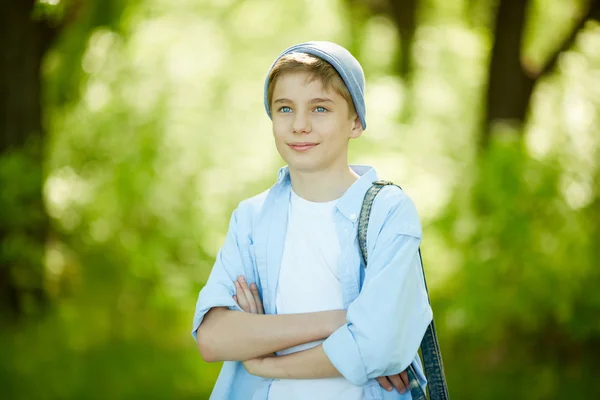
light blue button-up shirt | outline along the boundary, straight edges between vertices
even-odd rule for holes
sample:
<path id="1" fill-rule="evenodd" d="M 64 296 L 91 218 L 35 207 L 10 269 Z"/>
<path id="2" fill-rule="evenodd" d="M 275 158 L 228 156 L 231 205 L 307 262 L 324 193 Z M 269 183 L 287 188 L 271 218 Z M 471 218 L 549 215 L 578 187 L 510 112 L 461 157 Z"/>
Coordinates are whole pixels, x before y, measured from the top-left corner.
<path id="1" fill-rule="evenodd" d="M 324 351 L 332 363 L 347 380 L 364 388 L 363 399 L 411 399 L 410 393 L 387 392 L 380 387 L 374 378 L 398 374 L 412 363 L 422 385 L 426 384 L 417 350 L 427 327 L 433 318 L 424 284 L 418 251 L 422 235 L 421 225 L 414 203 L 403 191 L 394 186 L 385 186 L 376 198 L 372 209 L 367 233 L 368 267 L 364 266 L 358 245 L 357 226 L 362 203 L 367 190 L 378 178 L 374 169 L 366 166 L 350 166 L 360 176 L 337 202 L 335 220 L 340 246 L 339 275 L 348 322 L 323 342 Z M 207 312 L 214 307 L 224 307 L 242 311 L 232 297 L 235 293 L 234 281 L 243 274 L 249 283 L 257 283 L 266 314 L 276 314 L 276 290 L 285 240 L 291 185 L 288 168 L 284 167 L 279 172 L 277 183 L 264 193 L 241 202 L 233 213 L 225 242 L 219 253 L 207 283 L 199 293 L 194 318 L 192 335 L 196 338 L 197 330 Z M 240 361 L 225 361 L 211 396 L 215 400 L 267 399 L 271 380 L 250 375 Z"/>

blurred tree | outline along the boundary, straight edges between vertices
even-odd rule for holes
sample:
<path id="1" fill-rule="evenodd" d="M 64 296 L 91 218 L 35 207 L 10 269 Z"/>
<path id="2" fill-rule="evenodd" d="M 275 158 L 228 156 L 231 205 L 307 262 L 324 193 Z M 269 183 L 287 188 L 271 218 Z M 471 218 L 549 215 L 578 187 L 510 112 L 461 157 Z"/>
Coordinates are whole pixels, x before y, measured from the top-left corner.
<path id="1" fill-rule="evenodd" d="M 36 1 L 1 1 L 0 6 L 0 35 L 3 39 L 0 62 L 0 111 L 2 115 L 0 121 L 0 306 L 16 314 L 23 312 L 27 300 L 39 303 L 44 301 L 42 257 L 44 244 L 48 231 L 48 218 L 44 210 L 42 195 L 44 143 L 45 134 L 42 124 L 42 112 L 40 67 L 44 56 L 54 37 L 54 31 L 44 18 L 32 18 Z"/>
<path id="2" fill-rule="evenodd" d="M 496 120 L 509 120 L 514 119 L 520 122 L 524 121 L 526 111 L 533 88 L 534 78 L 527 74 L 521 63 L 521 50 L 529 0 L 504 0 L 499 3 L 495 18 L 494 39 L 488 77 L 486 126 L 483 137 L 487 139 L 490 124 Z"/>
<path id="3" fill-rule="evenodd" d="M 541 68 L 537 68 L 524 57 L 522 52 L 523 34 L 527 20 L 528 10 L 532 3 L 528 0 L 501 0 L 498 5 L 493 32 L 494 39 L 489 68 L 486 110 L 484 117 L 484 129 L 482 129 L 481 144 L 483 148 L 487 147 L 493 123 L 500 121 L 517 123 L 517 129 L 523 124 L 526 118 L 535 84 L 547 74 L 553 70 L 561 53 L 569 49 L 580 31 L 589 19 L 600 19 L 600 2 L 592 0 L 588 4 L 587 11 L 581 15 L 577 22 L 560 44 L 559 42 L 545 64 Z"/>
<path id="4" fill-rule="evenodd" d="M 396 27 L 398 35 L 398 41 L 400 44 L 400 50 L 396 56 L 394 64 L 395 70 L 404 80 L 406 87 L 406 95 L 408 99 L 399 118 L 404 121 L 412 115 L 413 109 L 413 101 L 411 101 L 413 70 L 414 65 L 413 56 L 413 46 L 415 34 L 418 26 L 419 0 L 405 0 L 401 1 L 389 0 L 373 0 L 367 1 L 347 0 L 348 9 L 352 15 L 352 19 L 354 24 L 353 33 L 360 33 L 367 19 L 378 16 L 386 16 L 393 22 Z M 356 51 L 356 46 L 352 50 Z"/>
<path id="5" fill-rule="evenodd" d="M 77 96 L 77 89 L 81 76 L 81 57 L 90 32 L 97 26 L 109 25 L 118 20 L 126 2 L 120 0 L 83 2 L 74 0 L 70 1 L 5 0 L 0 3 L 0 35 L 3 39 L 0 49 L 2 55 L 0 62 L 0 167 L 0 309 L 4 309 L 14 316 L 33 310 L 45 301 L 43 255 L 50 224 L 43 202 L 44 165 L 46 136 L 44 126 L 41 68 L 47 51 L 58 41 L 60 33 L 72 28 L 78 33 L 68 36 L 71 43 L 69 53 L 65 54 L 61 66 L 64 71 L 63 82 L 74 86 L 75 90 L 55 90 L 65 101 L 65 94 Z"/>
<path id="6" fill-rule="evenodd" d="M 530 0 L 500 0 L 494 6 L 486 3 L 486 7 L 496 8 L 492 29 L 493 44 L 491 53 L 486 96 L 487 100 L 480 140 L 481 147 L 486 147 L 493 123 L 498 121 L 515 122 L 520 126 L 525 120 L 535 84 L 554 69 L 560 55 L 571 47 L 577 35 L 590 19 L 600 19 L 600 1 L 589 0 L 586 8 L 561 43 L 558 43 L 543 66 L 538 67 L 523 56 L 522 47 L 524 32 L 529 18 L 528 12 L 532 4 Z M 413 66 L 413 43 L 418 24 L 418 9 L 424 6 L 417 0 L 398 1 L 382 0 L 372 0 L 364 2 L 353 0 L 346 0 L 355 23 L 364 25 L 364 20 L 376 16 L 386 15 L 397 28 L 401 50 L 397 57 L 396 67 L 399 75 L 405 80 L 407 89 L 407 103 L 404 107 L 401 119 L 406 120 L 411 114 L 414 100 L 410 94 Z M 480 2 L 468 1 L 471 9 L 482 7 Z"/>
<path id="7" fill-rule="evenodd" d="M 401 54 L 397 64 L 397 68 L 401 76 L 410 79 L 413 67 L 413 46 L 414 38 L 417 27 L 417 18 L 418 4 L 417 0 L 409 0 L 405 1 L 389 1 L 390 15 L 397 25 L 400 38 L 401 48 Z"/>
<path id="8" fill-rule="evenodd" d="M 410 77 L 412 72 L 413 65 L 412 58 L 412 50 L 413 42 L 417 26 L 417 22 L 418 0 L 395 1 L 391 0 L 377 0 L 367 1 L 347 0 L 349 9 L 357 13 L 355 20 L 359 18 L 361 14 L 368 18 L 373 16 L 384 15 L 389 17 L 395 24 L 397 28 L 401 50 L 397 57 L 396 66 L 397 72 L 404 78 Z"/>

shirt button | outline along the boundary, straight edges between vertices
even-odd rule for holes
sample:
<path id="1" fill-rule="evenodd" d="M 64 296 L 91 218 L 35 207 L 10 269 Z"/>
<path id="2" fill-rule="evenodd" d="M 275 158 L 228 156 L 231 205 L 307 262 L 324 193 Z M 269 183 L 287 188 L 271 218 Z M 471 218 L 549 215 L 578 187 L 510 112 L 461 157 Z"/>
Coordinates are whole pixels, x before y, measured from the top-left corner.
<path id="1" fill-rule="evenodd" d="M 354 221 L 356 218 L 356 214 L 352 213 L 354 214 L 350 214 L 349 217 L 350 219 Z"/>

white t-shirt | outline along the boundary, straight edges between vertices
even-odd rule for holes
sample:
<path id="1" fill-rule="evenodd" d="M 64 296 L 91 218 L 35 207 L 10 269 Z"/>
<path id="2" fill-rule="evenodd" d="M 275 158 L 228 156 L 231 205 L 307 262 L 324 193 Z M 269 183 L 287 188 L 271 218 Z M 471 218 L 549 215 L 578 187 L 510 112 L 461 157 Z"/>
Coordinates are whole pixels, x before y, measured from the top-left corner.
<path id="1" fill-rule="evenodd" d="M 314 312 L 343 308 L 343 302 L 340 281 L 337 274 L 340 246 L 334 219 L 336 201 L 321 203 L 310 202 L 300 197 L 292 191 L 288 215 L 288 225 L 276 296 L 277 314 L 284 314 Z M 339 400 L 361 400 L 363 389 L 354 385 L 343 377 L 317 379 L 277 379 L 272 382 L 269 394 L 269 400 Z M 285 355 L 317 346 L 323 339 L 287 349 L 276 354 Z"/>

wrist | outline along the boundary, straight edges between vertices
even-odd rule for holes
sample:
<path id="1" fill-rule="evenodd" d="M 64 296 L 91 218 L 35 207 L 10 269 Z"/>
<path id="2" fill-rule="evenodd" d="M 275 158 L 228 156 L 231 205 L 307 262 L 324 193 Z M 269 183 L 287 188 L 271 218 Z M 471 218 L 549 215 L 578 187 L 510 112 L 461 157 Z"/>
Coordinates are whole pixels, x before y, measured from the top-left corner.
<path id="1" fill-rule="evenodd" d="M 266 378 L 272 377 L 269 371 L 273 370 L 272 369 L 271 364 L 272 359 L 276 356 L 268 356 L 260 358 L 249 360 L 243 362 L 244 366 L 249 374 L 261 377 Z"/>
<path id="2" fill-rule="evenodd" d="M 277 356 L 273 355 L 269 356 L 262 359 L 259 367 L 260 371 L 260 376 L 267 378 L 269 378 L 274 377 L 273 372 L 273 363 L 276 359 Z"/>
<path id="3" fill-rule="evenodd" d="M 273 366 L 273 361 L 277 356 L 270 356 L 261 359 L 256 365 L 255 370 L 254 376 L 255 375 L 265 378 L 273 378 L 272 371 L 273 371 L 272 364 Z"/>
<path id="4" fill-rule="evenodd" d="M 346 310 L 332 310 L 330 315 L 328 315 L 328 321 L 326 325 L 326 334 L 325 338 L 331 335 L 341 327 L 347 324 L 346 315 Z"/>

